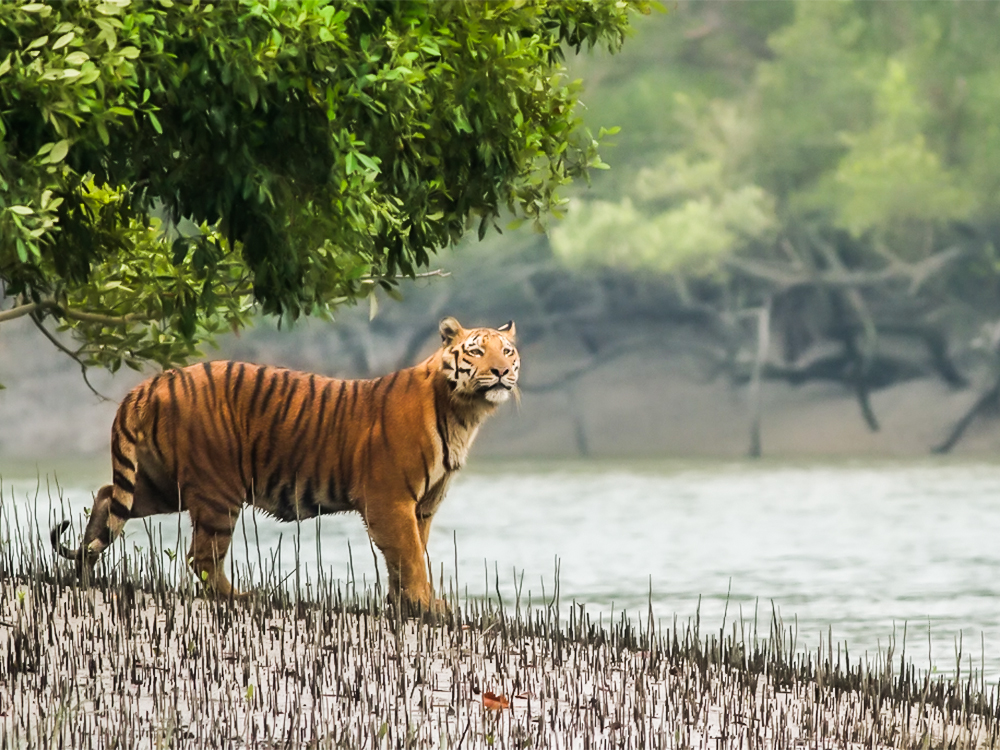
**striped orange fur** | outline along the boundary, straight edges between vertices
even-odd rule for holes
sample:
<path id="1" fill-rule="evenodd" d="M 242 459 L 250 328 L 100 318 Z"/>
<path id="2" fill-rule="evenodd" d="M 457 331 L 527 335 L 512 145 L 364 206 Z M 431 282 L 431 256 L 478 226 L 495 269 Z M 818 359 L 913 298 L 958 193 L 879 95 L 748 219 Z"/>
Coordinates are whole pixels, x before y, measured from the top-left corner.
<path id="1" fill-rule="evenodd" d="M 280 368 L 220 360 L 167 371 L 134 388 L 120 404 L 112 429 L 112 483 L 99 489 L 80 548 L 71 551 L 58 542 L 67 522 L 52 529 L 52 544 L 85 574 L 117 536 L 128 519 L 187 510 L 192 520 L 192 543 L 188 558 L 196 574 L 219 596 L 238 595 L 225 575 L 224 560 L 243 505 L 252 505 L 288 522 L 343 511 L 358 511 L 387 564 L 390 594 L 413 606 L 432 606 L 425 552 L 431 523 L 453 475 L 463 464 L 482 421 L 516 389 L 519 367 L 513 322 L 499 328 L 465 329 L 453 317 L 441 321 L 442 347 L 418 365 L 372 380 L 342 380 Z"/>

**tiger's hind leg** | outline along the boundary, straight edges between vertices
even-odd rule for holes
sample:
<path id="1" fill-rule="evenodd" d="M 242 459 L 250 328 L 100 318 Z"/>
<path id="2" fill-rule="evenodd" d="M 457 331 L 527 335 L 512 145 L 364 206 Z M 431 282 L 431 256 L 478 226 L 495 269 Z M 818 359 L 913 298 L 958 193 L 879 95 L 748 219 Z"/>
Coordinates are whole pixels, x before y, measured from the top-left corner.
<path id="1" fill-rule="evenodd" d="M 192 541 L 188 556 L 188 561 L 198 579 L 204 584 L 208 592 L 222 598 L 241 598 L 247 595 L 232 586 L 225 572 L 225 559 L 231 543 L 232 537 L 241 509 L 239 505 L 222 509 L 217 501 L 189 497 L 187 504 L 190 510 L 192 525 Z"/>

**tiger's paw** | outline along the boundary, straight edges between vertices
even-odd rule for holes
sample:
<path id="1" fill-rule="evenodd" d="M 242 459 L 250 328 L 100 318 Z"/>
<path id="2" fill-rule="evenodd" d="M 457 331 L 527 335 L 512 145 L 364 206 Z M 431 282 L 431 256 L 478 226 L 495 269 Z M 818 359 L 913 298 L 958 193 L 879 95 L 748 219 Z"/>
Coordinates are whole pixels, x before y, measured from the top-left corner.
<path id="1" fill-rule="evenodd" d="M 439 624 L 447 620 L 451 614 L 450 607 L 445 600 L 437 598 L 431 599 L 429 604 L 416 600 L 412 600 L 405 598 L 390 598 L 388 603 L 390 612 L 399 616 L 403 619 L 417 619 L 432 624 Z"/>

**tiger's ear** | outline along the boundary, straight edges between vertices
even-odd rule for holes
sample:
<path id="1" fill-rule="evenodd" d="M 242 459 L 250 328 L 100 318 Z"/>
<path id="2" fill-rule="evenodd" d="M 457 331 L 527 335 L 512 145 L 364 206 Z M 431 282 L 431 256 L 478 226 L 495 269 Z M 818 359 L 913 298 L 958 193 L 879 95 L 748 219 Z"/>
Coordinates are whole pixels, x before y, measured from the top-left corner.
<path id="1" fill-rule="evenodd" d="M 508 337 L 513 340 L 516 336 L 516 326 L 512 320 L 496 329 L 500 332 L 507 334 Z"/>
<path id="2" fill-rule="evenodd" d="M 439 327 L 439 331 L 444 345 L 450 345 L 464 330 L 459 322 L 453 317 L 446 317 L 440 321 Z"/>

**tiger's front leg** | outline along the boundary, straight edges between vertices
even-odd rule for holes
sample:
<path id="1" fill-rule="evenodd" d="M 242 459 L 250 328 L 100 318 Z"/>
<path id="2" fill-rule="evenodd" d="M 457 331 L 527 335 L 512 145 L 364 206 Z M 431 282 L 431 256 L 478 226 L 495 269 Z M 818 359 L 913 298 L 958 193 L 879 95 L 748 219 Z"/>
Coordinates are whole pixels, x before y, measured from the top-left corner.
<path id="1" fill-rule="evenodd" d="M 399 600 L 408 612 L 431 611 L 432 605 L 430 584 L 425 563 L 425 550 L 413 502 L 401 502 L 364 514 L 370 538 L 383 554 L 389 575 L 389 594 L 392 601 Z"/>

